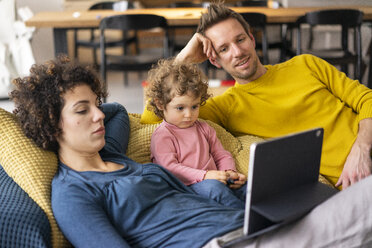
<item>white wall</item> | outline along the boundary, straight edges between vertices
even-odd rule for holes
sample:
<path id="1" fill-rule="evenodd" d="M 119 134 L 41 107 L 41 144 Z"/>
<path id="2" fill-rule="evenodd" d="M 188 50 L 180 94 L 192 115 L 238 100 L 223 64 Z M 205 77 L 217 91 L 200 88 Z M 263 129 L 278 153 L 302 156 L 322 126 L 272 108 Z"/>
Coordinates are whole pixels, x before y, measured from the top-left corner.
<path id="1" fill-rule="evenodd" d="M 40 28 L 35 31 L 32 41 L 32 47 L 36 63 L 40 63 L 53 58 L 54 56 L 54 51 L 52 29 L 50 28 Z M 42 11 L 63 11 L 63 4 L 64 0 L 47 0 L 49 1 L 41 0 L 16 0 L 16 6 L 21 7 L 28 6 L 32 11 L 35 14 Z"/>

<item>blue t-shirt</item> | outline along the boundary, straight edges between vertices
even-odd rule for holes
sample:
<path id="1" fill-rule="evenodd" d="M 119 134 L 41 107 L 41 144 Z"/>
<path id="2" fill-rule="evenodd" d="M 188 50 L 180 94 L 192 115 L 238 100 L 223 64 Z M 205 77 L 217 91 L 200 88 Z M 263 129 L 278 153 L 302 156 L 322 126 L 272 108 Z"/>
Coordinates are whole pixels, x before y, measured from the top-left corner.
<path id="1" fill-rule="evenodd" d="M 104 161 L 110 161 L 124 165 L 123 169 L 111 172 L 96 172 L 92 171 L 82 172 L 76 171 L 61 163 L 52 184 L 52 206 L 55 217 L 59 226 L 66 237 L 75 247 L 197 247 L 201 247 L 213 238 L 219 236 L 243 226 L 244 211 L 224 206 L 212 200 L 196 194 L 166 170 L 155 164 L 138 164 L 124 155 L 129 139 L 129 120 L 126 110 L 120 104 L 103 104 L 103 110 L 105 114 L 106 137 L 106 145 L 100 153 Z"/>

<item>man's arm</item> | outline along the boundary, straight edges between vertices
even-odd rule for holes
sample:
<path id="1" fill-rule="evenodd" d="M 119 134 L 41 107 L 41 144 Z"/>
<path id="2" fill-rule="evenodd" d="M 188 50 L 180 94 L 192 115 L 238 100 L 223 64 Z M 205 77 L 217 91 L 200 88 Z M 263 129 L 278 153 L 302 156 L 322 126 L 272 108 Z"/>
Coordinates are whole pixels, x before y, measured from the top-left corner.
<path id="1" fill-rule="evenodd" d="M 197 63 L 201 63 L 208 59 L 209 58 L 214 58 L 216 57 L 216 53 L 210 40 L 204 36 L 199 33 L 195 33 L 188 43 L 187 44 L 180 52 L 176 57 L 175 60 L 176 62 Z"/>
<path id="2" fill-rule="evenodd" d="M 343 190 L 344 189 L 371 174 L 371 169 L 372 163 L 370 154 L 372 145 L 372 118 L 368 118 L 360 121 L 359 124 L 359 129 L 357 137 L 346 160 L 342 173 L 336 185 L 337 186 L 342 185 Z"/>
<path id="3" fill-rule="evenodd" d="M 334 96 L 338 98 L 355 112 L 359 121 L 359 130 L 355 141 L 351 149 L 344 165 L 343 171 L 336 185 L 337 186 L 342 185 L 344 189 L 368 175 L 371 173 L 371 167 L 370 150 L 372 142 L 372 125 L 371 121 L 372 115 L 372 91 L 363 85 L 358 81 L 347 77 L 346 74 L 342 73 L 333 66 L 318 57 L 312 56 L 308 58 L 312 60 L 313 64 L 318 66 L 312 67 L 312 71 L 317 74 L 320 80 Z"/>

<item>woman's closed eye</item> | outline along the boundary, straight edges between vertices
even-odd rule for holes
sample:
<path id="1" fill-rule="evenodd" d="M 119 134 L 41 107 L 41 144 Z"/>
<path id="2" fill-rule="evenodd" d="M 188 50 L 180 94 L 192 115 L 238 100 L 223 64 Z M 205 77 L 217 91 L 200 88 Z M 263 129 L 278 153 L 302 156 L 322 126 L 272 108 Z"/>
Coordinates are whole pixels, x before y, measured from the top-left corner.
<path id="1" fill-rule="evenodd" d="M 76 111 L 77 114 L 83 114 L 87 113 L 87 110 L 85 109 L 81 110 Z"/>

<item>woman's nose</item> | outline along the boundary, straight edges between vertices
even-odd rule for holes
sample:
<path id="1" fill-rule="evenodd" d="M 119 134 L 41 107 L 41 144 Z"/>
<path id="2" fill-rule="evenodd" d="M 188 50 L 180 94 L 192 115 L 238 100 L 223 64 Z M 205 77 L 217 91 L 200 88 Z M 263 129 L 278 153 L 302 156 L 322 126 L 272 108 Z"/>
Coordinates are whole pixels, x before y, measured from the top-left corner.
<path id="1" fill-rule="evenodd" d="M 103 120 L 105 117 L 105 116 L 101 109 L 97 107 L 96 107 L 94 111 L 93 120 L 95 122 Z"/>

